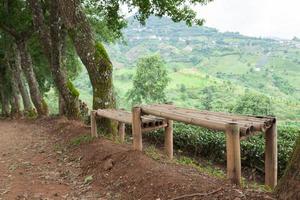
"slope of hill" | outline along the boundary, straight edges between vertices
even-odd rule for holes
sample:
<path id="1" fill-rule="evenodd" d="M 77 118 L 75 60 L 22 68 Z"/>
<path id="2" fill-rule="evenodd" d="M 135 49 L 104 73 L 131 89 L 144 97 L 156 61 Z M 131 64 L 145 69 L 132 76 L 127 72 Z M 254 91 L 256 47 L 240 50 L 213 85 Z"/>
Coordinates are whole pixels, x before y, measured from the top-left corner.
<path id="1" fill-rule="evenodd" d="M 202 90 L 207 87 L 212 87 L 214 91 L 213 102 L 213 110 L 228 110 L 240 95 L 250 91 L 261 93 L 271 97 L 273 104 L 273 113 L 283 119 L 300 119 L 300 111 L 300 43 L 299 39 L 289 40 L 278 40 L 263 38 L 246 37 L 237 33 L 228 32 L 222 33 L 213 28 L 203 27 L 188 27 L 182 23 L 175 23 L 167 18 L 150 17 L 146 26 L 142 26 L 136 21 L 130 20 L 128 28 L 124 30 L 125 43 L 119 43 L 107 46 L 111 58 L 115 67 L 115 84 L 119 99 L 120 107 L 131 107 L 124 99 L 125 94 L 131 86 L 131 80 L 134 73 L 134 66 L 138 58 L 151 54 L 160 54 L 166 62 L 172 80 L 168 88 L 168 99 L 179 105 L 203 108 L 201 101 Z M 91 90 L 85 80 L 85 72 L 76 81 L 77 86 L 82 89 L 84 99 L 90 100 Z"/>

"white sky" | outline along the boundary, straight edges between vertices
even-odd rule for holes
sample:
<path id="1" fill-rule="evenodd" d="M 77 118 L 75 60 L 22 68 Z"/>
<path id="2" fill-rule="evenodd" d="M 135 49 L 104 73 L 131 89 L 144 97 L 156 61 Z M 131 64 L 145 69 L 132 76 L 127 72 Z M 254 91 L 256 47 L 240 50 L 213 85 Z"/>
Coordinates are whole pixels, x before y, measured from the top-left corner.
<path id="1" fill-rule="evenodd" d="M 228 31 L 239 32 L 244 35 L 261 37 L 277 37 L 287 39 L 291 39 L 295 36 L 300 37 L 300 0 L 214 0 L 214 1 L 205 6 L 198 6 L 196 7 L 199 17 L 204 18 L 206 21 L 205 26 L 214 27 L 221 31 Z"/>

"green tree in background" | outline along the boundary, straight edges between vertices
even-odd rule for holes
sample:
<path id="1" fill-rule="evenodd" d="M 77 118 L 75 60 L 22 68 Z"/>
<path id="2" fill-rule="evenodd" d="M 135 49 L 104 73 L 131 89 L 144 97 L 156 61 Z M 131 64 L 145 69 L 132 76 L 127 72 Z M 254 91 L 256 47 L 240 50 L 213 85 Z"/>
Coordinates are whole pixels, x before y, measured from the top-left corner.
<path id="1" fill-rule="evenodd" d="M 241 114 L 258 115 L 271 115 L 272 113 L 271 102 L 270 98 L 264 95 L 259 94 L 255 93 L 246 93 L 245 95 L 241 96 L 236 105 L 233 109 L 233 112 Z"/>
<path id="2" fill-rule="evenodd" d="M 133 88 L 127 92 L 127 98 L 132 104 L 151 103 L 160 103 L 166 101 L 166 96 L 165 91 L 167 86 L 169 82 L 168 73 L 165 66 L 163 59 L 157 55 L 152 55 L 154 56 L 149 56 L 139 59 L 137 65 L 136 73 L 133 79 Z"/>
<path id="3" fill-rule="evenodd" d="M 202 105 L 203 105 L 205 110 L 211 110 L 213 105 L 212 105 L 214 97 L 215 87 L 213 86 L 209 86 L 205 87 L 202 91 L 202 96 L 201 101 L 202 99 Z"/>

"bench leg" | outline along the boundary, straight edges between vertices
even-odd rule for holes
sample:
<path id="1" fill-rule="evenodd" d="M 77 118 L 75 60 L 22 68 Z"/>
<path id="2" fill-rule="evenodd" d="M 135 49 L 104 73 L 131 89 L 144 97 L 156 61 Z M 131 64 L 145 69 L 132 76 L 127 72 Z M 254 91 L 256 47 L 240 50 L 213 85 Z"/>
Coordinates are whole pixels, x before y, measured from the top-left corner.
<path id="1" fill-rule="evenodd" d="M 125 123 L 121 122 L 119 122 L 118 128 L 118 132 L 121 143 L 124 143 L 125 139 Z"/>
<path id="2" fill-rule="evenodd" d="M 273 188 L 277 185 L 277 130 L 276 123 L 274 123 L 271 128 L 268 129 L 265 134 L 265 185 L 267 185 Z"/>
<path id="3" fill-rule="evenodd" d="M 133 149 L 135 150 L 142 151 L 142 129 L 141 112 L 141 108 L 139 107 L 134 107 L 132 110 L 132 126 L 133 144 Z"/>
<path id="4" fill-rule="evenodd" d="M 227 161 L 227 178 L 233 183 L 239 185 L 241 184 L 241 167 L 240 146 L 240 132 L 238 124 L 234 123 L 231 123 L 227 125 L 226 130 L 226 141 Z"/>
<path id="5" fill-rule="evenodd" d="M 90 115 L 91 119 L 91 136 L 94 137 L 98 137 L 97 131 L 96 116 L 96 111 L 91 111 Z"/>
<path id="6" fill-rule="evenodd" d="M 167 125 L 168 125 L 165 129 L 165 149 L 166 153 L 169 158 L 169 159 L 173 159 L 173 120 L 167 120 Z"/>

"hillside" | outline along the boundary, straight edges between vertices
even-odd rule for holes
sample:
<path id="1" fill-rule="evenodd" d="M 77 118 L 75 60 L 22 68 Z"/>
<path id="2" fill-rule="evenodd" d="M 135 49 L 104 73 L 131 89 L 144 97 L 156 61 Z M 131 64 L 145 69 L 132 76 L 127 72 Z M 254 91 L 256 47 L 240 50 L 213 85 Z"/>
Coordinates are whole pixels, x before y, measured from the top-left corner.
<path id="1" fill-rule="evenodd" d="M 213 28 L 203 27 L 188 27 L 182 23 L 174 23 L 168 19 L 151 17 L 147 22 L 146 26 L 141 26 L 138 22 L 131 20 L 128 26 L 124 31 L 124 42 L 107 46 L 115 68 L 114 73 L 115 85 L 119 100 L 119 107 L 130 107 L 124 98 L 125 94 L 131 87 L 131 80 L 134 73 L 134 67 L 136 60 L 140 57 L 151 54 L 159 54 L 165 60 L 172 80 L 167 91 L 168 99 L 179 105 L 202 108 L 201 99 L 203 95 L 203 89 L 208 88 L 212 89 L 212 109 L 229 111 L 240 95 L 249 92 L 256 92 L 269 96 L 273 102 L 272 113 L 283 119 L 300 119 L 300 78 L 300 39 L 284 40 L 248 37 L 236 33 L 228 32 L 222 33 Z M 90 102 L 91 89 L 85 72 L 83 72 L 74 84 L 81 90 L 81 98 Z"/>

